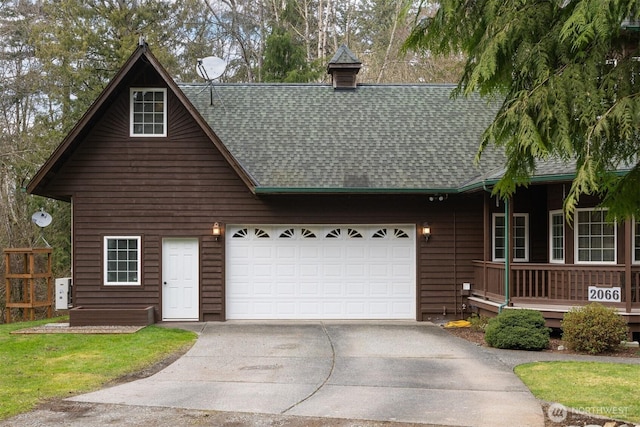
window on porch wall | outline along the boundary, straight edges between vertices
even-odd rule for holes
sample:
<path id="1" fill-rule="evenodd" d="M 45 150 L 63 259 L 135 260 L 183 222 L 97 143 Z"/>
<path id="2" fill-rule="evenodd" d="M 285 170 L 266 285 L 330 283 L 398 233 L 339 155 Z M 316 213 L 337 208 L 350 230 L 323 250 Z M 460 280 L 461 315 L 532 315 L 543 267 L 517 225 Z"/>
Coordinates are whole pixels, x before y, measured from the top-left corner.
<path id="1" fill-rule="evenodd" d="M 528 225 L 528 214 L 514 214 L 512 219 L 513 223 L 513 261 L 528 262 L 528 257 L 529 234 Z M 505 214 L 493 214 L 493 261 L 504 261 L 506 252 L 506 241 L 505 218 Z"/>
<path id="2" fill-rule="evenodd" d="M 636 219 L 634 222 L 634 263 L 640 263 L 640 221 Z"/>
<path id="3" fill-rule="evenodd" d="M 564 263 L 565 259 L 564 252 L 564 214 L 560 209 L 559 211 L 550 211 L 550 248 L 549 257 L 551 263 Z"/>
<path id="4" fill-rule="evenodd" d="M 616 229 L 615 224 L 606 223 L 606 210 L 600 209 L 578 209 L 577 212 L 576 253 L 576 257 L 577 263 L 616 263 Z"/>

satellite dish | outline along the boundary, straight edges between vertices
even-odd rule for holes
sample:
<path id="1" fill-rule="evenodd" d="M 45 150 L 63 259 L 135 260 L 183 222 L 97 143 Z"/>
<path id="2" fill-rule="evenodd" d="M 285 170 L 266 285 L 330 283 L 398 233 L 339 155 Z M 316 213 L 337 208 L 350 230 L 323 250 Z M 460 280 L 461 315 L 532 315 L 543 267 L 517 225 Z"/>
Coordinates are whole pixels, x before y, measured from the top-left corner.
<path id="1" fill-rule="evenodd" d="M 31 218 L 32 218 L 32 222 L 36 224 L 38 227 L 42 228 L 46 227 L 51 224 L 52 220 L 52 216 L 48 213 L 43 210 L 45 209 L 41 209 L 40 211 L 33 214 Z"/>
<path id="2" fill-rule="evenodd" d="M 214 80 L 219 77 L 225 72 L 227 64 L 223 59 L 213 56 L 209 56 L 197 60 L 196 73 L 201 77 L 208 81 Z"/>

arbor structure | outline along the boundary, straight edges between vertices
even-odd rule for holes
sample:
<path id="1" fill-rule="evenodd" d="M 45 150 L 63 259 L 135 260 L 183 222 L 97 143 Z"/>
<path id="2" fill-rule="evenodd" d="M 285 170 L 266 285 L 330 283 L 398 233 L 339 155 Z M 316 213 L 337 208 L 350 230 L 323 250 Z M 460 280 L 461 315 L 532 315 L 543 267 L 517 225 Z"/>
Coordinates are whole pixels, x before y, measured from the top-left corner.
<path id="1" fill-rule="evenodd" d="M 570 214 L 576 207 L 581 194 L 600 194 L 612 218 L 622 218 L 640 214 L 640 81 L 638 0 L 575 0 L 517 1 L 477 0 L 471 1 L 443 0 L 434 16 L 419 15 L 404 47 L 431 53 L 448 54 L 462 52 L 468 57 L 456 94 L 468 95 L 475 92 L 498 99 L 502 103 L 494 122 L 485 132 L 479 154 L 489 143 L 504 147 L 507 159 L 504 177 L 493 190 L 504 198 L 513 193 L 518 185 L 526 185 L 536 169 L 536 164 L 552 159 L 576 164 L 575 179 L 565 202 L 565 210 Z"/>

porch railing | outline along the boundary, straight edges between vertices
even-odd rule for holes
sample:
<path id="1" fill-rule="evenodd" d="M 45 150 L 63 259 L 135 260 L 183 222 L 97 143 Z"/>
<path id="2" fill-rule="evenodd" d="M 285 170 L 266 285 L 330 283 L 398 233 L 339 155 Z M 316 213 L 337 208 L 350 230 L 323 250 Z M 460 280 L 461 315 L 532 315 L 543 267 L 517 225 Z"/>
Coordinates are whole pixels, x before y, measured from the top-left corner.
<path id="1" fill-rule="evenodd" d="M 630 303 L 632 307 L 640 308 L 640 265 L 631 267 L 631 282 L 627 284 L 625 278 L 625 266 L 621 265 L 599 266 L 577 265 L 543 264 L 512 263 L 509 283 L 511 301 L 568 304 L 580 303 L 589 301 L 588 292 L 589 286 L 607 287 L 621 287 L 621 304 Z M 505 268 L 503 263 L 474 261 L 475 281 L 473 289 L 474 294 L 503 301 L 505 292 Z M 627 302 L 627 285 L 631 289 L 631 299 Z"/>

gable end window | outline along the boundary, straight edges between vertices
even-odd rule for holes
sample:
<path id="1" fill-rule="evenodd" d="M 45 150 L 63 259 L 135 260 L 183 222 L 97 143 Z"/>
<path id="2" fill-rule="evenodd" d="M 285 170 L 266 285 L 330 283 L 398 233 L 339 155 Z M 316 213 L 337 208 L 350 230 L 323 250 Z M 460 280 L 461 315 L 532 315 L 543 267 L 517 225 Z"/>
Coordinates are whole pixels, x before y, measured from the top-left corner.
<path id="1" fill-rule="evenodd" d="M 607 263 L 612 264 L 616 263 L 616 228 L 615 224 L 606 222 L 606 210 L 600 209 L 577 209 L 577 215 L 575 239 L 576 263 Z"/>
<path id="2" fill-rule="evenodd" d="M 158 137 L 165 137 L 167 134 L 167 94 L 166 89 L 158 88 L 132 88 L 130 92 L 130 136 L 137 137 L 145 136 Z"/>
<path id="3" fill-rule="evenodd" d="M 513 261 L 527 262 L 529 255 L 529 237 L 528 214 L 517 214 L 513 214 L 512 224 L 513 236 Z M 507 243 L 506 239 L 505 214 L 493 214 L 493 261 L 504 261 L 506 252 Z"/>
<path id="4" fill-rule="evenodd" d="M 106 236 L 104 239 L 104 284 L 109 286 L 113 285 L 128 286 L 139 286 L 141 283 L 140 277 L 141 261 L 141 238 L 138 236 Z"/>

